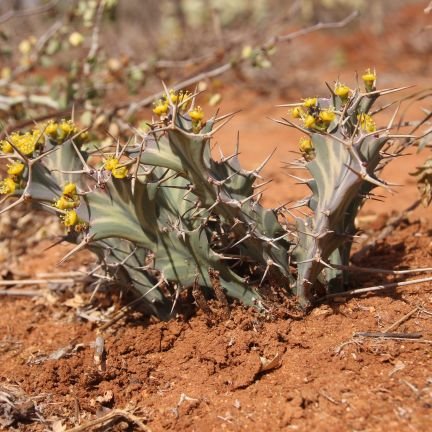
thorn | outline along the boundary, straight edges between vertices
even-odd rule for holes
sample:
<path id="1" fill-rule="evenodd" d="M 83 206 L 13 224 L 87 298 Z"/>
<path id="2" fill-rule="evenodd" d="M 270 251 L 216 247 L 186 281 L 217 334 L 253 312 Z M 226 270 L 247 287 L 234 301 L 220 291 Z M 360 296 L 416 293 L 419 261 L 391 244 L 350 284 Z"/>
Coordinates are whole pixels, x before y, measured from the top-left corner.
<path id="1" fill-rule="evenodd" d="M 238 245 L 244 241 L 251 237 L 251 234 L 249 233 L 247 234 L 241 239 L 229 247 L 234 247 Z"/>
<path id="2" fill-rule="evenodd" d="M 69 252 L 59 261 L 58 265 L 62 264 L 70 257 L 77 252 L 82 249 L 91 241 L 94 236 L 94 234 L 90 236 L 88 236 L 88 235 L 84 237 L 82 241 Z"/>
<path id="3" fill-rule="evenodd" d="M 397 92 L 411 88 L 415 87 L 417 85 L 408 85 L 410 86 L 405 86 L 397 88 L 389 88 L 381 90 L 377 90 L 367 93 L 363 93 L 362 96 L 367 96 L 378 95 L 380 96 Z"/>
<path id="4" fill-rule="evenodd" d="M 389 122 L 387 126 L 387 129 L 390 130 L 392 129 L 394 122 L 401 106 L 401 102 L 399 102 L 394 113 Z"/>
<path id="5" fill-rule="evenodd" d="M 259 191 L 240 201 L 240 206 L 242 206 L 247 202 L 257 196 L 262 194 L 265 190 L 261 191 Z"/>
<path id="6" fill-rule="evenodd" d="M 25 201 L 27 198 L 24 197 L 27 195 L 23 194 L 19 199 L 0 211 L 0 215 L 1 215 L 11 209 Z M 31 198 L 29 194 L 28 197 L 29 198 Z"/>
<path id="7" fill-rule="evenodd" d="M 333 90 L 327 81 L 325 81 L 325 84 L 329 90 L 332 96 L 335 96 L 335 94 Z"/>
<path id="8" fill-rule="evenodd" d="M 309 135 L 311 134 L 311 131 L 300 126 L 290 121 L 285 118 L 282 118 L 282 121 L 270 117 L 266 117 L 269 119 L 279 124 L 297 129 L 306 134 Z"/>
<path id="9" fill-rule="evenodd" d="M 308 179 L 304 179 L 300 177 L 293 175 L 289 173 L 284 173 L 288 176 L 298 181 L 300 185 L 301 184 L 308 184 L 309 182 L 315 180 L 312 178 Z"/>
<path id="10" fill-rule="evenodd" d="M 263 282 L 264 282 L 265 277 L 266 277 L 271 265 L 273 264 L 273 261 L 271 260 L 267 260 L 267 265 L 263 275 L 260 282 L 258 286 L 261 287 Z"/>
<path id="11" fill-rule="evenodd" d="M 235 154 L 239 155 L 239 147 L 240 137 L 240 133 L 241 132 L 237 131 L 237 137 L 236 141 Z"/>
<path id="12" fill-rule="evenodd" d="M 214 119 L 214 122 L 215 124 L 226 119 L 226 118 L 230 118 L 230 119 L 243 110 L 238 110 L 236 111 L 231 112 L 227 114 L 226 114 Z"/>
<path id="13" fill-rule="evenodd" d="M 272 182 L 273 180 L 274 179 L 270 179 L 268 180 L 256 185 L 253 185 L 253 188 L 256 189 L 264 186 Z"/>
<path id="14" fill-rule="evenodd" d="M 286 203 L 282 204 L 275 208 L 273 208 L 273 211 L 276 213 L 280 211 L 281 209 L 285 209 L 285 206 L 291 202 L 292 201 L 287 201 Z"/>
<path id="15" fill-rule="evenodd" d="M 173 106 L 173 105 L 170 95 L 169 91 L 163 79 L 161 82 L 161 83 L 164 89 L 165 93 L 166 96 L 170 105 Z"/>
<path id="16" fill-rule="evenodd" d="M 218 142 L 218 149 L 220 157 L 221 162 L 224 158 L 225 157 L 223 153 L 222 149 L 219 144 Z"/>
<path id="17" fill-rule="evenodd" d="M 229 156 L 225 157 L 225 158 L 220 160 L 221 163 L 223 163 L 227 162 L 232 159 L 238 157 L 240 153 L 239 154 L 236 150 L 236 152 Z"/>
<path id="18" fill-rule="evenodd" d="M 231 115 L 227 118 L 219 125 L 215 128 L 210 131 L 209 133 L 201 135 L 201 136 L 205 138 L 209 138 L 213 136 L 218 131 L 226 125 L 233 118 L 234 114 L 229 114 Z"/>
<path id="19" fill-rule="evenodd" d="M 296 107 L 301 106 L 304 104 L 301 102 L 297 102 L 299 103 L 282 104 L 275 105 L 275 107 Z"/>
<path id="20" fill-rule="evenodd" d="M 389 134 L 388 137 L 391 138 L 414 138 L 412 139 L 418 138 L 417 136 L 408 134 L 404 135 L 406 134 L 400 134 L 392 135 L 394 134 Z"/>
<path id="21" fill-rule="evenodd" d="M 300 261 L 292 261 L 292 264 L 296 265 L 309 263 L 312 262 L 316 262 L 316 259 L 315 258 L 311 258 L 306 260 Z"/>
<path id="22" fill-rule="evenodd" d="M 322 265 L 332 270 L 334 270 L 336 269 L 329 264 L 324 261 L 320 258 L 319 261 Z"/>
<path id="23" fill-rule="evenodd" d="M 256 177 L 262 170 L 269 161 L 276 151 L 277 149 L 276 147 L 263 162 L 254 170 L 253 169 L 253 173 L 254 173 Z"/>
<path id="24" fill-rule="evenodd" d="M 307 206 L 310 198 L 305 198 L 301 200 L 296 202 L 291 206 L 287 209 L 295 209 Z"/>

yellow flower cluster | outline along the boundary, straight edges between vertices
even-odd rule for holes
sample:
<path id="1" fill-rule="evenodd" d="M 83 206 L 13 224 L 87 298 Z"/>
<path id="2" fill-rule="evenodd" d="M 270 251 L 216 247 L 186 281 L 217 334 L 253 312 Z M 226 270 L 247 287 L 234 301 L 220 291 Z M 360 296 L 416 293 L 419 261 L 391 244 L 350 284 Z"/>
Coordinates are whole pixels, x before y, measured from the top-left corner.
<path id="1" fill-rule="evenodd" d="M 60 144 L 70 138 L 75 137 L 74 139 L 77 144 L 81 144 L 89 139 L 87 130 L 79 134 L 79 130 L 77 126 L 70 120 L 63 120 L 60 122 L 49 121 L 45 126 L 39 130 L 50 139 L 56 143 Z"/>
<path id="2" fill-rule="evenodd" d="M 37 147 L 43 144 L 43 137 L 40 131 L 35 129 L 31 132 L 27 132 L 22 134 L 15 132 L 10 135 L 8 139 L 0 141 L 0 147 L 2 152 L 11 154 L 14 152 L 14 148 L 18 150 L 22 154 L 26 156 L 32 156 Z"/>
<path id="3" fill-rule="evenodd" d="M 170 104 L 175 105 L 182 110 L 186 110 L 188 103 L 188 98 L 192 95 L 187 91 L 181 91 L 177 92 L 172 89 L 169 91 L 169 95 L 164 94 L 161 99 L 160 99 L 154 103 L 153 113 L 160 117 L 164 116 L 168 113 Z"/>
<path id="4" fill-rule="evenodd" d="M 376 126 L 375 121 L 374 121 L 372 116 L 364 113 L 357 115 L 357 118 L 360 124 L 361 129 L 369 133 L 375 132 L 376 130 Z"/>
<path id="5" fill-rule="evenodd" d="M 313 108 L 317 106 L 318 102 L 317 98 L 315 97 L 311 98 L 308 98 L 304 99 L 303 104 L 304 107 L 309 108 Z"/>
<path id="6" fill-rule="evenodd" d="M 71 209 L 65 211 L 64 215 L 60 216 L 64 225 L 67 229 L 69 233 L 72 229 L 76 232 L 81 232 L 85 231 L 88 227 L 88 224 L 80 219 L 75 209 Z"/>
<path id="7" fill-rule="evenodd" d="M 60 198 L 54 202 L 53 206 L 58 209 L 65 211 L 60 217 L 64 225 L 69 232 L 73 229 L 77 232 L 82 232 L 89 226 L 79 218 L 76 209 L 80 203 L 80 198 L 77 191 L 77 187 L 75 183 L 69 182 L 63 188 L 62 194 Z"/>
<path id="8" fill-rule="evenodd" d="M 367 91 L 369 92 L 374 90 L 376 81 L 376 73 L 371 71 L 371 70 L 369 67 L 362 76 L 362 79 L 364 82 L 366 90 Z"/>
<path id="9" fill-rule="evenodd" d="M 12 177 L 6 177 L 6 178 L 0 181 L 0 194 L 13 194 L 15 191 L 18 185 L 17 185 Z"/>
<path id="10" fill-rule="evenodd" d="M 347 100 L 351 91 L 351 89 L 347 86 L 338 82 L 335 84 L 334 93 L 336 95 L 344 102 Z"/>
<path id="11" fill-rule="evenodd" d="M 189 110 L 189 115 L 192 121 L 197 122 L 201 122 L 204 117 L 204 112 L 200 106 L 197 106 L 197 107 L 190 111 Z"/>
<path id="12" fill-rule="evenodd" d="M 128 169 L 126 166 L 122 166 L 120 163 L 119 159 L 111 155 L 104 161 L 105 162 L 103 166 L 105 170 L 110 171 L 114 177 L 118 179 L 122 179 L 126 177 L 128 173 Z"/>
<path id="13" fill-rule="evenodd" d="M 14 153 L 14 149 L 16 149 L 23 155 L 32 157 L 35 150 L 43 146 L 45 142 L 46 137 L 54 143 L 59 144 L 76 135 L 75 141 L 80 145 L 88 139 L 88 132 L 83 132 L 80 134 L 76 125 L 71 121 L 62 120 L 62 121 L 58 123 L 53 121 L 47 123 L 41 127 L 34 129 L 30 132 L 21 133 L 17 132 L 12 133 L 7 139 L 0 141 L 0 151 L 3 153 L 10 154 Z"/>
<path id="14" fill-rule="evenodd" d="M 65 215 L 62 217 L 64 225 L 68 228 L 74 227 L 74 226 L 78 224 L 79 220 L 78 214 L 77 214 L 76 210 L 72 209 L 73 210 L 66 211 Z"/>
<path id="15" fill-rule="evenodd" d="M 299 149 L 303 155 L 306 160 L 308 161 L 312 160 L 315 156 L 315 150 L 312 142 L 310 138 L 308 137 L 302 137 L 299 142 Z"/>
<path id="16" fill-rule="evenodd" d="M 169 109 L 169 104 L 168 100 L 164 99 L 159 99 L 158 101 L 154 103 L 153 113 L 159 116 L 163 116 L 167 114 Z"/>
<path id="17" fill-rule="evenodd" d="M 60 210 L 69 210 L 74 209 L 79 206 L 80 200 L 75 183 L 67 183 L 63 189 L 62 195 L 59 199 L 54 202 L 54 207 Z"/>
<path id="18" fill-rule="evenodd" d="M 198 106 L 188 112 L 189 115 L 192 122 L 192 130 L 195 134 L 199 133 L 203 126 L 203 124 L 204 112 L 200 106 Z"/>
<path id="19" fill-rule="evenodd" d="M 302 153 L 307 153 L 313 150 L 314 148 L 311 139 L 309 138 L 302 137 L 299 142 L 299 148 Z"/>
<path id="20" fill-rule="evenodd" d="M 7 171 L 8 177 L 7 177 L 0 181 L 0 195 L 7 194 L 13 194 L 16 190 L 19 185 L 22 173 L 24 172 L 25 165 L 19 161 L 15 161 L 7 165 Z"/>
<path id="21" fill-rule="evenodd" d="M 181 91 L 177 92 L 173 90 L 170 90 L 169 94 L 169 98 L 173 104 L 183 109 L 186 109 L 185 103 L 187 106 L 187 100 L 191 95 L 191 93 L 187 91 Z M 163 99 L 168 99 L 165 95 Z"/>
<path id="22" fill-rule="evenodd" d="M 327 130 L 328 126 L 336 119 L 336 115 L 332 107 L 328 108 L 322 111 L 319 106 L 318 99 L 314 97 L 312 98 L 307 98 L 303 100 L 303 104 L 301 106 L 297 106 L 292 109 L 291 114 L 294 118 L 301 119 L 305 128 L 310 129 L 314 129 L 323 131 Z"/>

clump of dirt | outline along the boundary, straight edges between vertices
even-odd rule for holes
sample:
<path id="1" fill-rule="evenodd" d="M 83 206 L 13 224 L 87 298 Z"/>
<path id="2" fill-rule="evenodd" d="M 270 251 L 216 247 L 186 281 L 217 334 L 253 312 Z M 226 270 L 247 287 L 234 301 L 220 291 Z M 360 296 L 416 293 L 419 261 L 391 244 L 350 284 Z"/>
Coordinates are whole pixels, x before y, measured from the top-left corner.
<path id="1" fill-rule="evenodd" d="M 158 322 L 135 312 L 107 328 L 101 335 L 105 345 L 104 361 L 95 361 L 95 343 L 98 325 L 88 320 L 71 301 L 48 303 L 42 299 L 3 299 L 0 320 L 0 385 L 13 385 L 32 401 L 32 409 L 25 418 L 11 416 L 14 426 L 23 431 L 41 431 L 54 424 L 71 427 L 86 422 L 114 409 L 132 409 L 152 431 L 181 430 L 281 430 L 285 429 L 304 430 L 427 430 L 432 412 L 432 377 L 430 370 L 432 335 L 432 297 L 429 283 L 323 305 L 304 317 L 295 313 L 262 315 L 238 306 L 232 307 L 227 319 L 225 308 L 210 302 L 211 316 L 199 309 L 189 320 L 180 315 L 168 322 Z M 427 266 L 430 261 L 431 247 L 429 224 L 413 220 L 370 249 L 359 264 L 364 266 L 401 267 Z M 410 316 L 391 331 L 403 334 L 400 338 L 354 337 L 355 332 L 381 332 L 410 312 Z M 384 276 L 362 276 L 355 281 L 372 284 L 385 282 Z M 268 370 L 263 366 L 272 362 Z"/>

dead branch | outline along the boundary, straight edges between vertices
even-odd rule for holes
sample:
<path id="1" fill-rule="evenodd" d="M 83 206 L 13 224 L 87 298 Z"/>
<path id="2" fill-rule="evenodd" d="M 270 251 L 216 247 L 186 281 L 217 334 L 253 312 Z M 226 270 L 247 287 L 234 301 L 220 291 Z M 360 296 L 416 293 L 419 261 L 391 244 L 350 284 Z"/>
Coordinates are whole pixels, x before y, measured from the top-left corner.
<path id="1" fill-rule="evenodd" d="M 319 23 L 295 32 L 285 35 L 275 36 L 271 38 L 257 49 L 266 52 L 276 44 L 284 42 L 289 42 L 299 37 L 324 29 L 340 28 L 344 27 L 354 20 L 358 16 L 358 12 L 356 11 L 340 21 L 327 23 Z M 171 87 L 175 90 L 178 90 L 189 87 L 198 83 L 198 82 L 219 76 L 237 67 L 248 60 L 247 58 L 238 58 L 219 66 L 209 71 L 203 72 L 195 76 L 175 84 Z M 155 100 L 163 96 L 164 92 L 162 91 L 131 104 L 129 103 L 123 103 L 114 107 L 113 114 L 122 109 L 128 108 L 127 117 L 132 115 L 140 109 L 151 104 Z"/>
<path id="2" fill-rule="evenodd" d="M 7 296 L 15 296 L 34 297 L 42 297 L 43 295 L 44 294 L 39 291 L 33 290 L 16 290 L 11 289 L 7 290 L 0 290 L 0 296 L 4 295 Z"/>
<path id="3" fill-rule="evenodd" d="M 142 430 L 146 432 L 151 432 L 151 429 L 147 426 L 136 416 L 131 412 L 126 409 L 114 409 L 108 413 L 98 418 L 89 421 L 84 424 L 67 430 L 66 432 L 82 432 L 89 429 L 89 428 L 109 422 L 118 418 L 123 418 L 132 423 L 134 423 Z"/>
<path id="4" fill-rule="evenodd" d="M 407 320 L 413 315 L 417 312 L 421 310 L 420 309 L 417 305 L 416 307 L 402 317 L 394 323 L 386 328 L 384 329 L 384 333 L 386 333 L 390 332 L 395 329 L 400 325 Z"/>
<path id="5" fill-rule="evenodd" d="M 353 337 L 364 337 L 375 338 L 398 339 L 420 339 L 422 336 L 422 334 L 417 332 L 413 333 L 409 333 L 381 332 L 357 332 L 355 333 L 354 333 Z"/>
<path id="6" fill-rule="evenodd" d="M 74 279 L 23 279 L 21 280 L 0 280 L 0 286 L 6 286 L 29 285 L 43 285 L 52 283 L 63 284 L 73 284 L 77 281 Z"/>
<path id="7" fill-rule="evenodd" d="M 392 283 L 363 288 L 350 290 L 344 292 L 336 293 L 332 293 L 325 296 L 318 300 L 319 302 L 338 297 L 343 297 L 354 296 L 366 293 L 380 291 L 387 289 L 393 288 L 397 288 L 405 286 L 423 283 L 432 281 L 432 277 L 426 277 L 428 278 L 423 278 L 406 281 Z"/>

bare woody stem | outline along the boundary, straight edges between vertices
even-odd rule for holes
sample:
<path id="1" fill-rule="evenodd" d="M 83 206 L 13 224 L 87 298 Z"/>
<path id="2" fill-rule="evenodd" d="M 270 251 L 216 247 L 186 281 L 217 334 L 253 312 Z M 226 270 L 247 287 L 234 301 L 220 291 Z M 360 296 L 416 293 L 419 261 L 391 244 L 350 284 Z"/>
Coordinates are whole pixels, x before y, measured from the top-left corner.
<path id="1" fill-rule="evenodd" d="M 327 300 L 333 298 L 350 296 L 354 296 L 366 293 L 380 291 L 387 289 L 393 288 L 397 288 L 406 286 L 428 282 L 432 282 L 432 277 L 426 277 L 428 278 L 423 278 L 407 281 L 398 282 L 386 284 L 363 288 L 350 290 L 348 291 L 337 293 L 332 293 L 325 296 L 320 299 L 319 298 L 319 302 Z"/>

